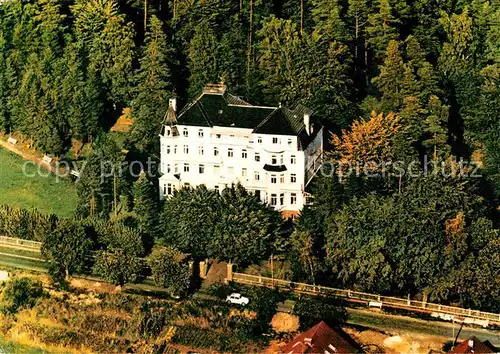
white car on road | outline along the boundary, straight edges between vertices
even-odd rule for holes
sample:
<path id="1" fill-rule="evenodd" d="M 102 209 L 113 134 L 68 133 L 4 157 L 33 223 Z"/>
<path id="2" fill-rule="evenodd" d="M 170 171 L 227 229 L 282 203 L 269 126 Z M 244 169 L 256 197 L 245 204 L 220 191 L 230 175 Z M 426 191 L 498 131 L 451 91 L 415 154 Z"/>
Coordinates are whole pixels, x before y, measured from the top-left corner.
<path id="1" fill-rule="evenodd" d="M 245 297 L 238 293 L 232 293 L 231 295 L 227 296 L 226 301 L 227 303 L 232 304 L 236 304 L 244 306 L 249 304 L 249 299 Z"/>

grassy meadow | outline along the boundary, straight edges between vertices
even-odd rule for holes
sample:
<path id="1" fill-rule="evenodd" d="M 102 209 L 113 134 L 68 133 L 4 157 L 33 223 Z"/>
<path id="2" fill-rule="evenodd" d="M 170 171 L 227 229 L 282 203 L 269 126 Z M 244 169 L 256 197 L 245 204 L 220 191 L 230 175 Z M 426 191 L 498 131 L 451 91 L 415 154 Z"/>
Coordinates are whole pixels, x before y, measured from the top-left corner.
<path id="1" fill-rule="evenodd" d="M 30 209 L 35 208 L 44 213 L 53 213 L 61 217 L 69 217 L 73 215 L 76 207 L 76 191 L 74 185 L 68 181 L 59 179 L 59 180 L 52 174 L 46 177 L 37 174 L 37 167 L 30 163 L 26 168 L 27 175 L 35 177 L 29 177 L 24 174 L 23 169 L 25 161 L 16 155 L 0 147 L 0 204 L 4 204 L 17 207 Z M 44 169 L 43 174 L 48 175 L 48 171 Z"/>

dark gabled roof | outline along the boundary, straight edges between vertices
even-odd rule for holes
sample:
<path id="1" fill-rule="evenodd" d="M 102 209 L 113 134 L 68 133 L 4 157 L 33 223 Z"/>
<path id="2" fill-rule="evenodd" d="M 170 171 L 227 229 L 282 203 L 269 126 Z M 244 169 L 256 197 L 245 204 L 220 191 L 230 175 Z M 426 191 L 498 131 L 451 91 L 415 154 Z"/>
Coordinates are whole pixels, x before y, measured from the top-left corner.
<path id="1" fill-rule="evenodd" d="M 277 108 L 271 107 L 261 107 L 253 106 L 237 97 L 228 93 L 216 94 L 205 92 L 193 102 L 185 107 L 180 113 L 177 119 L 179 124 L 186 125 L 235 127 L 253 129 L 263 120 Z"/>
<path id="2" fill-rule="evenodd" d="M 280 352 L 286 354 L 291 353 L 297 354 L 302 353 L 327 353 L 331 354 L 338 353 L 358 353 L 363 351 L 361 350 L 350 343 L 338 333 L 329 327 L 325 322 L 322 321 L 308 330 L 296 336 L 293 341 L 284 346 Z"/>
<path id="3" fill-rule="evenodd" d="M 290 135 L 299 137 L 301 146 L 306 146 L 314 136 L 309 136 L 305 130 L 304 119 L 305 114 L 312 115 L 312 110 L 302 105 L 298 105 L 295 109 L 292 110 L 285 107 L 270 107 L 254 106 L 240 98 L 227 92 L 224 85 L 207 85 L 200 96 L 195 100 L 184 107 L 177 117 L 177 123 L 183 125 L 234 127 L 252 129 L 254 133 L 270 134 L 277 135 Z"/>
<path id="4" fill-rule="evenodd" d="M 292 123 L 288 119 L 284 111 L 284 108 L 279 108 L 274 111 L 263 121 L 256 127 L 254 131 L 255 133 L 268 134 L 291 135 L 297 135 L 297 133 L 293 127 Z"/>
<path id="5" fill-rule="evenodd" d="M 304 106 L 299 104 L 293 111 L 285 107 L 281 107 L 277 109 L 255 128 L 255 133 L 289 135 L 298 135 L 305 128 L 304 121 L 304 115 L 308 113 L 309 117 L 313 111 Z"/>

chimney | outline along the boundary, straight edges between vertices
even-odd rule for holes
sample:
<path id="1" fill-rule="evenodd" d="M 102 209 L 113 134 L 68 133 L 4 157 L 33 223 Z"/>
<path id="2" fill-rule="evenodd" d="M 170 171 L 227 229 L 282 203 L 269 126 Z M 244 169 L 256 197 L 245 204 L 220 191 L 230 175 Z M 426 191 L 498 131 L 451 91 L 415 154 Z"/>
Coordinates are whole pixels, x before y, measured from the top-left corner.
<path id="1" fill-rule="evenodd" d="M 173 98 L 169 99 L 169 107 L 170 105 L 173 109 L 175 113 L 177 110 L 177 103 L 176 98 Z"/>
<path id="2" fill-rule="evenodd" d="M 310 135 L 311 133 L 310 119 L 310 115 L 308 114 L 304 114 L 304 123 L 306 130 L 307 134 Z"/>

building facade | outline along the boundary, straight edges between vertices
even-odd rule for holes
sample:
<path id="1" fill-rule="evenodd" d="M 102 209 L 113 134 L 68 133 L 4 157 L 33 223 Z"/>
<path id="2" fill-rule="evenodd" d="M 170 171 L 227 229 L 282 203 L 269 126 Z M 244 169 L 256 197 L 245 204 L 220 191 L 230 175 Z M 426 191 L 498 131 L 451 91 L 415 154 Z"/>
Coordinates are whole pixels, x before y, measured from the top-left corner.
<path id="1" fill-rule="evenodd" d="M 321 164 L 323 153 L 323 130 L 321 126 L 311 122 L 312 110 L 300 105 L 293 110 L 283 107 L 272 107 L 254 106 L 227 92 L 225 85 L 207 85 L 199 97 L 182 109 L 178 114 L 175 100 L 171 100 L 169 109 L 165 118 L 160 136 L 161 156 L 160 198 L 169 197 L 176 189 L 188 186 L 194 187 L 202 184 L 210 189 L 221 190 L 228 186 L 239 183 L 286 216 L 291 216 L 298 213 L 306 202 L 307 195 L 305 188 Z"/>

